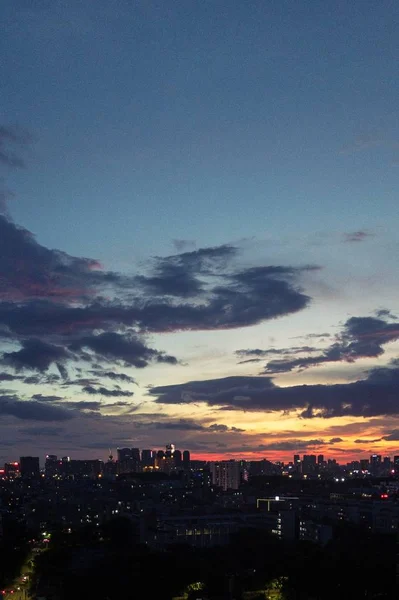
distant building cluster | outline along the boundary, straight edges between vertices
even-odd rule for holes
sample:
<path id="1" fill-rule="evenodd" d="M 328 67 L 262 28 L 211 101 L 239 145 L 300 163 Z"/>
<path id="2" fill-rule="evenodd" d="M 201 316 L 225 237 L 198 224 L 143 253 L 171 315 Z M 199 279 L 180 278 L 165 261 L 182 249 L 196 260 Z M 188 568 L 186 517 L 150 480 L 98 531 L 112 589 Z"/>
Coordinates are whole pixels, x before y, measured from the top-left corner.
<path id="1" fill-rule="evenodd" d="M 129 448 L 118 448 L 116 461 L 111 451 L 107 462 L 96 459 L 72 459 L 67 456 L 60 458 L 52 453 L 45 456 L 44 471 L 41 470 L 39 457 L 29 456 L 22 456 L 19 461 L 5 463 L 4 468 L 0 470 L 0 478 L 13 478 L 18 477 L 35 479 L 43 476 L 47 478 L 66 477 L 93 477 L 114 476 L 135 473 L 157 471 L 168 474 L 185 470 L 189 470 L 191 465 L 190 454 L 188 450 L 181 451 L 175 448 L 174 444 L 168 444 L 164 450 L 153 451 L 149 449 Z"/>
<path id="2" fill-rule="evenodd" d="M 264 530 L 281 539 L 310 541 L 322 545 L 334 537 L 334 528 L 342 522 L 352 523 L 377 533 L 399 532 L 399 457 L 389 460 L 373 455 L 366 459 L 343 466 L 321 456 L 295 455 L 289 463 L 273 463 L 265 459 L 253 461 L 235 460 L 207 461 L 191 460 L 188 451 L 180 452 L 170 443 L 165 449 L 156 451 L 133 448 L 119 448 L 115 459 L 111 452 L 108 461 L 71 459 L 48 454 L 42 467 L 38 457 L 22 456 L 19 461 L 7 463 L 0 473 L 0 520 L 12 515 L 18 520 L 25 520 L 32 530 L 39 531 L 45 544 L 51 532 L 60 528 L 69 533 L 85 525 L 98 525 L 119 516 L 130 519 L 137 531 L 137 539 L 153 548 L 162 549 L 169 545 L 182 543 L 200 547 L 214 546 L 227 543 L 234 532 L 250 527 Z"/>
<path id="3" fill-rule="evenodd" d="M 41 468 L 39 457 L 23 456 L 17 461 L 5 463 L 4 468 L 0 470 L 0 479 L 7 479 L 19 477 L 30 478 L 47 477 L 45 478 L 84 477 L 98 478 L 149 472 L 157 472 L 169 474 L 189 471 L 193 468 L 209 468 L 212 484 L 226 491 L 230 489 L 235 490 L 250 476 L 263 476 L 282 475 L 290 478 L 313 479 L 336 477 L 354 478 L 399 475 L 399 456 L 392 457 L 373 454 L 369 457 L 341 465 L 334 459 L 325 459 L 324 455 L 303 455 L 295 454 L 290 462 L 271 462 L 266 459 L 246 461 L 244 460 L 192 461 L 189 450 L 179 451 L 172 442 L 162 450 L 131 448 L 118 448 L 116 461 L 111 451 L 107 462 L 97 459 L 72 459 L 67 456 L 60 458 L 56 455 L 48 454 L 45 458 L 44 469 Z"/>

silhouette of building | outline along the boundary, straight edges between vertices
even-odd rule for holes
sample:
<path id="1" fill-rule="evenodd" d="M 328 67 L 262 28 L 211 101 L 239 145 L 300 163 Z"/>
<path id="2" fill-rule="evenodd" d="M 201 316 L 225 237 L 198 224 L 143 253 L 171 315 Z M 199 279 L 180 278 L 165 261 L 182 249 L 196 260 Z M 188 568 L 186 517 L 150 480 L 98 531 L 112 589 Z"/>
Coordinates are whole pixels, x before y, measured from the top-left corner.
<path id="1" fill-rule="evenodd" d="M 229 489 L 235 490 L 239 488 L 241 481 L 241 475 L 240 462 L 233 460 L 227 461 L 210 462 L 210 469 L 213 485 L 220 487 L 225 491 Z"/>
<path id="2" fill-rule="evenodd" d="M 26 478 L 40 478 L 40 468 L 39 457 L 25 456 L 20 458 L 20 469 L 21 477 Z"/>

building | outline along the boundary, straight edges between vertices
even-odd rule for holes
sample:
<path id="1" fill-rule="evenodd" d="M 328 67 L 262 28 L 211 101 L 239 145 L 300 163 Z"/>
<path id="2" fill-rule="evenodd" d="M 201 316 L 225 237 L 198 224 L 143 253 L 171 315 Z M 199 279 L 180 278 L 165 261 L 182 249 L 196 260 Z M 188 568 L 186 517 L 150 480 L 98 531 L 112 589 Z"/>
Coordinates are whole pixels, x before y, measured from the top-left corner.
<path id="1" fill-rule="evenodd" d="M 117 470 L 118 474 L 132 473 L 141 471 L 141 467 L 140 450 L 137 448 L 117 448 Z"/>
<path id="2" fill-rule="evenodd" d="M 175 450 L 174 455 L 174 459 L 175 467 L 176 469 L 180 469 L 182 466 L 182 454 L 180 450 Z"/>
<path id="3" fill-rule="evenodd" d="M 152 450 L 148 449 L 143 449 L 141 453 L 141 458 L 142 466 L 145 467 L 153 467 L 154 465 L 154 454 Z"/>
<path id="4" fill-rule="evenodd" d="M 40 478 L 40 468 L 39 457 L 26 456 L 24 457 L 20 457 L 20 467 L 21 477 L 28 478 Z"/>
<path id="5" fill-rule="evenodd" d="M 12 478 L 19 477 L 20 475 L 20 464 L 17 462 L 13 462 L 9 463 L 5 463 L 4 468 L 4 476 L 7 478 Z"/>
<path id="6" fill-rule="evenodd" d="M 241 481 L 241 475 L 240 462 L 233 460 L 227 461 L 210 462 L 210 469 L 213 486 L 221 487 L 225 491 L 230 489 L 235 490 L 239 488 Z"/>
<path id="7" fill-rule="evenodd" d="M 117 458 L 118 462 L 122 462 L 130 459 L 131 457 L 131 449 L 129 448 L 117 448 Z"/>
<path id="8" fill-rule="evenodd" d="M 315 473 L 316 471 L 316 455 L 305 455 L 303 456 L 302 469 L 302 474 L 305 475 L 311 475 Z"/>
<path id="9" fill-rule="evenodd" d="M 184 450 L 183 453 L 183 467 L 185 470 L 189 470 L 191 465 L 190 464 L 190 453 L 188 450 Z"/>
<path id="10" fill-rule="evenodd" d="M 61 470 L 62 462 L 58 460 L 57 456 L 55 455 L 46 455 L 45 464 L 45 474 L 46 478 L 50 478 L 60 474 Z"/>

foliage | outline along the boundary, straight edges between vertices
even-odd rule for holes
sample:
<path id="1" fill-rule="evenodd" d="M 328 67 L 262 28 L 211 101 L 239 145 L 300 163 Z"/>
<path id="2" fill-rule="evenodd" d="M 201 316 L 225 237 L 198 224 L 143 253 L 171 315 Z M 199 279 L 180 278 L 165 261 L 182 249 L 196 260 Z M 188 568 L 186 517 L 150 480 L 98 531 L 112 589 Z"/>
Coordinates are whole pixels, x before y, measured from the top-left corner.
<path id="1" fill-rule="evenodd" d="M 152 550 L 138 543 L 137 532 L 130 522 L 121 518 L 112 520 L 100 528 L 85 528 L 72 534 L 60 533 L 52 536 L 48 551 L 38 557 L 35 572 L 34 585 L 39 584 L 42 595 L 53 595 L 62 600 L 72 597 L 76 600 L 91 597 L 97 600 L 135 600 L 139 598 L 170 600 L 175 599 L 194 600 L 199 598 L 210 600 L 224 600 L 232 597 L 238 600 L 334 600 L 339 597 L 355 599 L 374 598 L 392 600 L 398 597 L 395 591 L 395 536 L 373 535 L 367 531 L 345 525 L 339 528 L 333 541 L 324 548 L 308 543 L 290 543 L 279 540 L 263 531 L 253 529 L 243 530 L 231 538 L 230 544 L 224 547 L 202 549 L 179 545 L 160 551 Z"/>

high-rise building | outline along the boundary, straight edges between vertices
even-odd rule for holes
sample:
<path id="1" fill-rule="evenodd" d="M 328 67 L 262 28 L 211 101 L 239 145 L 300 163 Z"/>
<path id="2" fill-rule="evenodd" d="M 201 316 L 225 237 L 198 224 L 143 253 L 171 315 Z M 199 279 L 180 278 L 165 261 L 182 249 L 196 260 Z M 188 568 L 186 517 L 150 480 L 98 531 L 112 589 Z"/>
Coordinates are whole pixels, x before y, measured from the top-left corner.
<path id="1" fill-rule="evenodd" d="M 25 456 L 20 458 L 20 467 L 21 477 L 28 478 L 40 478 L 40 468 L 39 457 Z"/>
<path id="2" fill-rule="evenodd" d="M 190 453 L 188 450 L 184 450 L 183 453 L 183 468 L 187 470 L 191 469 L 190 468 Z"/>
<path id="3" fill-rule="evenodd" d="M 174 459 L 174 463 L 176 468 L 180 468 L 182 465 L 182 455 L 181 451 L 177 449 L 178 450 L 175 450 L 173 455 Z"/>
<path id="4" fill-rule="evenodd" d="M 46 478 L 50 478 L 55 476 L 59 474 L 61 470 L 60 467 L 60 461 L 58 461 L 58 459 L 56 455 L 46 455 L 45 464 L 45 474 Z"/>
<path id="5" fill-rule="evenodd" d="M 20 465 L 19 463 L 15 461 L 16 462 L 5 463 L 4 468 L 4 474 L 6 478 L 12 478 L 19 477 L 20 475 Z"/>
<path id="6" fill-rule="evenodd" d="M 303 456 L 302 469 L 302 474 L 306 475 L 310 475 L 316 472 L 316 455 L 305 455 Z"/>
<path id="7" fill-rule="evenodd" d="M 391 466 L 391 460 L 390 456 L 385 456 L 383 460 L 383 465 L 386 470 L 390 470 Z"/>
<path id="8" fill-rule="evenodd" d="M 131 456 L 132 460 L 136 461 L 136 462 L 140 463 L 140 449 L 138 448 L 131 448 Z"/>
<path id="9" fill-rule="evenodd" d="M 141 471 L 140 449 L 136 448 L 118 448 L 117 451 L 118 460 L 117 463 L 117 472 L 120 474 L 137 472 Z"/>
<path id="10" fill-rule="evenodd" d="M 225 491 L 229 489 L 235 490 L 239 488 L 241 481 L 241 466 L 239 461 L 231 460 L 226 461 L 210 462 L 210 468 L 211 476 L 213 485 L 220 487 Z"/>
<path id="11" fill-rule="evenodd" d="M 153 451 L 149 449 L 143 449 L 141 453 L 141 460 L 143 467 L 153 467 L 154 465 L 154 460 Z"/>
<path id="12" fill-rule="evenodd" d="M 363 471 L 368 471 L 369 467 L 369 460 L 367 459 L 361 459 L 360 462 L 360 469 Z"/>
<path id="13" fill-rule="evenodd" d="M 171 444 L 166 445 L 166 448 L 165 455 L 168 459 L 169 458 L 173 457 L 173 455 L 175 451 L 175 446 L 173 443 L 169 443 Z"/>
<path id="14" fill-rule="evenodd" d="M 132 455 L 131 453 L 131 449 L 129 448 L 117 448 L 117 458 L 118 462 L 122 462 L 130 459 Z"/>
<path id="15" fill-rule="evenodd" d="M 324 462 L 324 455 L 320 454 L 319 456 L 318 454 L 317 460 L 317 464 L 320 466 L 322 466 Z"/>

